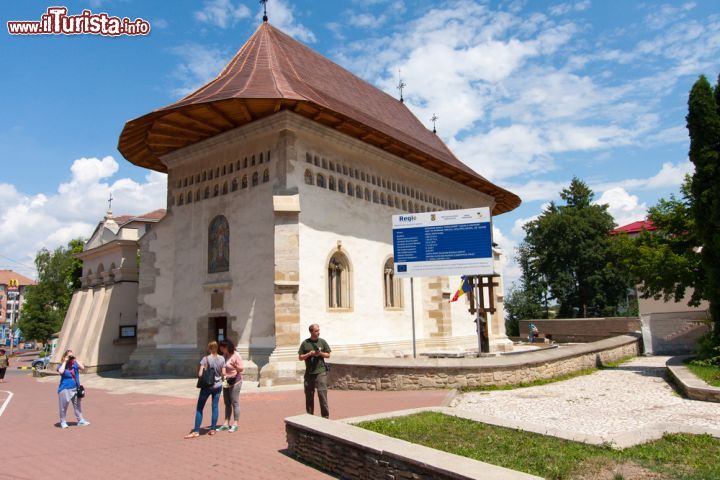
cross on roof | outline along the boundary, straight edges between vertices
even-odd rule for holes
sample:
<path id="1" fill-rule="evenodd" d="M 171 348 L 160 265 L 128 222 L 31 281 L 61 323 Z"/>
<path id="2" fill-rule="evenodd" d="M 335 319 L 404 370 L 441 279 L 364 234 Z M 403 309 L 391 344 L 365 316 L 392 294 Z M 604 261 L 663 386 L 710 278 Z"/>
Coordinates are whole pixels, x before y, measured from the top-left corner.
<path id="1" fill-rule="evenodd" d="M 431 116 L 431 120 L 433 123 L 433 133 L 437 133 L 436 130 L 436 122 L 439 118 L 434 112 L 432 118 Z"/>
<path id="2" fill-rule="evenodd" d="M 399 80 L 398 84 L 396 88 L 400 91 L 400 99 L 401 103 L 404 103 L 403 94 L 403 90 L 405 86 L 406 88 L 406 83 L 402 80 L 401 76 L 401 72 L 402 71 L 398 70 L 398 76 Z"/>
<path id="3" fill-rule="evenodd" d="M 108 211 L 111 212 L 111 205 L 114 198 L 113 199 L 112 193 L 110 193 L 108 201 Z"/>
<path id="4" fill-rule="evenodd" d="M 266 5 L 268 1 L 269 0 L 259 0 L 259 3 L 263 5 L 263 9 L 264 13 L 263 18 L 263 22 L 268 22 L 267 12 Z"/>

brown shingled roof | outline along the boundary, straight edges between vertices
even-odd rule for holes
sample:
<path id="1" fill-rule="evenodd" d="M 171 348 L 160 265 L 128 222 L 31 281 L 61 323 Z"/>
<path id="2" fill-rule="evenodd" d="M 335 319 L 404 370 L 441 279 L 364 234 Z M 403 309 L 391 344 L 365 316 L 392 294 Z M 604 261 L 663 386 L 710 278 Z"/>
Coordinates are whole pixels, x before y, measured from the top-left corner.
<path id="1" fill-rule="evenodd" d="M 424 126 L 405 105 L 267 23 L 263 23 L 219 75 L 216 79 L 179 101 L 127 123 L 120 136 L 118 148 L 127 159 L 137 165 L 163 172 L 167 169 L 159 160 L 160 156 L 285 109 L 289 110 L 385 150 L 402 158 L 494 197 L 497 203 L 493 213 L 498 214 L 514 209 L 521 203 L 518 196 L 491 183 L 458 160 L 438 137 Z"/>
<path id="2" fill-rule="evenodd" d="M 128 215 L 112 216 L 113 220 L 119 225 L 121 226 L 131 221 L 158 221 L 164 217 L 166 213 L 166 209 L 156 209 L 156 210 L 140 215 Z"/>
<path id="3" fill-rule="evenodd" d="M 23 275 L 18 273 L 11 270 L 0 270 L 0 285 L 8 285 L 11 279 L 17 280 L 19 286 L 35 285 L 37 282 Z"/>

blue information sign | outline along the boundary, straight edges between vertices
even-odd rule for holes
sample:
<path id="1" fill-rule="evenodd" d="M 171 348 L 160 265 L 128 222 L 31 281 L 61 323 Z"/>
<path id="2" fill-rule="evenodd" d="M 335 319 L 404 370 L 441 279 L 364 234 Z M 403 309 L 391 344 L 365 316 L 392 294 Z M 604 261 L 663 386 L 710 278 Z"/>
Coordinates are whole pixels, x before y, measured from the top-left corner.
<path id="1" fill-rule="evenodd" d="M 489 207 L 439 212 L 432 212 L 393 216 L 393 241 L 395 273 L 401 277 L 462 275 L 489 275 L 493 273 L 492 250 L 492 227 Z"/>

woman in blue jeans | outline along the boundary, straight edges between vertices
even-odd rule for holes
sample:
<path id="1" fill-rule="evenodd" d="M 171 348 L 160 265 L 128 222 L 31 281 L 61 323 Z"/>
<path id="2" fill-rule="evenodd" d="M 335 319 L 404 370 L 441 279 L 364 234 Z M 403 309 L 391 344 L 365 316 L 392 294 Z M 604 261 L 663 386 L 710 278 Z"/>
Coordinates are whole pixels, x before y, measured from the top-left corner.
<path id="1" fill-rule="evenodd" d="M 183 438 L 189 439 L 198 437 L 203 417 L 203 411 L 208 398 L 212 397 L 212 408 L 211 427 L 208 435 L 214 435 L 217 427 L 218 411 L 218 406 L 219 400 L 222 390 L 222 380 L 225 373 L 225 361 L 222 355 L 218 355 L 218 343 L 212 340 L 208 345 L 209 355 L 205 356 L 201 361 L 198 373 L 198 377 L 202 377 L 204 371 L 208 369 L 214 369 L 214 381 L 213 387 L 205 387 L 200 389 L 196 410 L 194 429 L 187 435 Z"/>

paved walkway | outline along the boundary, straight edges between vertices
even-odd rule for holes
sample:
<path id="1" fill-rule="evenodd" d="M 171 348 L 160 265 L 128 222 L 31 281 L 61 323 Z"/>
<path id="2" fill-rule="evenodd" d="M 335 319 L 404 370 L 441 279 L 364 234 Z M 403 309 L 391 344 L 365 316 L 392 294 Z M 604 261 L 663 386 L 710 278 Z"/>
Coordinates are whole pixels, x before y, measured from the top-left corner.
<path id="1" fill-rule="evenodd" d="M 690 400 L 680 397 L 665 379 L 665 364 L 669 357 L 640 357 L 617 368 L 599 371 L 593 374 L 547 385 L 514 390 L 470 393 L 457 397 L 451 402 L 451 407 L 493 417 L 528 423 L 575 434 L 598 436 L 609 438 L 633 431 L 651 428 L 657 424 L 695 427 L 720 430 L 720 404 Z"/>
<path id="2" fill-rule="evenodd" d="M 88 395 L 83 401 L 84 414 L 93 423 L 87 427 L 74 426 L 72 407 L 68 413 L 70 428 L 62 431 L 57 425 L 57 381 L 33 379 L 26 371 L 8 371 L 8 383 L 0 384 L 0 390 L 12 391 L 14 395 L 0 419 L 0 479 L 75 478 L 97 478 L 108 473 L 114 480 L 133 479 L 196 479 L 219 475 L 229 478 L 276 479 L 301 478 L 310 480 L 333 478 L 284 454 L 286 444 L 283 418 L 304 412 L 304 396 L 301 390 L 275 390 L 242 395 L 240 430 L 236 433 L 219 432 L 216 436 L 201 435 L 198 439 L 186 440 L 182 438 L 192 427 L 197 391 L 192 380 L 157 380 L 156 391 L 165 395 L 136 393 L 149 388 L 148 380 L 114 380 L 135 386 L 135 393 L 115 394 L 93 387 L 93 376 L 85 376 L 82 382 L 88 385 Z M 406 408 L 441 405 L 448 391 L 410 392 L 354 392 L 330 391 L 331 418 L 344 418 Z M 210 409 L 207 405 L 203 424 L 208 426 Z M 187 398 L 187 389 L 195 392 Z"/>

